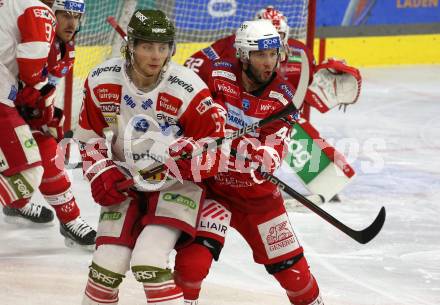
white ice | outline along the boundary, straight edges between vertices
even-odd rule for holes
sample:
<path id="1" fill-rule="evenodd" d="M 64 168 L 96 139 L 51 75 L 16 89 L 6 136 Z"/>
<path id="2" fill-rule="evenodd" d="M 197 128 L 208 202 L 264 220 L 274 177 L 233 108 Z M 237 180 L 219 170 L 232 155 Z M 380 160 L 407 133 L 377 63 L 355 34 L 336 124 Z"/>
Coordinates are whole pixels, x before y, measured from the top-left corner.
<path id="1" fill-rule="evenodd" d="M 294 211 L 289 213 L 303 245 L 312 270 L 319 283 L 325 305 L 440 305 L 440 204 L 440 124 L 440 66 L 415 66 L 407 67 L 362 69 L 364 81 L 360 101 L 344 113 L 334 110 L 323 116 L 313 111 L 312 121 L 324 137 L 332 140 L 338 149 L 346 154 L 357 173 L 355 180 L 341 193 L 342 203 L 328 203 L 321 207 L 349 226 L 359 230 L 368 225 L 382 206 L 387 208 L 387 220 L 381 233 L 367 245 L 358 244 L 310 212 Z M 50 227 L 7 225 L 0 216 L 0 305 L 69 305 L 80 304 L 91 258 L 91 253 L 65 248 L 57 225 Z M 284 292 L 262 267 L 253 263 L 251 254 L 245 242 L 235 231 L 231 231 L 219 263 L 215 263 L 205 283 L 200 305 L 226 305 L 289 304 Z M 73 186 L 84 218 L 96 226 L 99 207 L 91 200 L 88 184 L 82 179 L 79 171 L 71 171 Z M 120 305 L 146 304 L 142 289 L 129 273 L 121 288 Z M 283 179 L 296 186 L 296 178 L 283 175 Z M 41 195 L 36 198 L 42 203 Z"/>

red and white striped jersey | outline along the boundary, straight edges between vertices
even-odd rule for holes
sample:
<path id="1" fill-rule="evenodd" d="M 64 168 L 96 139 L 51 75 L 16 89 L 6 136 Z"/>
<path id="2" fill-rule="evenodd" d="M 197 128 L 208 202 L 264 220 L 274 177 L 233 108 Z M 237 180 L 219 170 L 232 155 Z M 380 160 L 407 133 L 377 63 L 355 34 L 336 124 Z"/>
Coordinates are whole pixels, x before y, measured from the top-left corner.
<path id="1" fill-rule="evenodd" d="M 0 3 L 0 73 L 0 102 L 12 106 L 17 90 L 18 78 L 27 85 L 32 86 L 44 81 L 46 78 L 44 70 L 46 66 L 49 50 L 55 35 L 56 19 L 52 11 L 48 7 L 38 0 L 2 0 Z"/>

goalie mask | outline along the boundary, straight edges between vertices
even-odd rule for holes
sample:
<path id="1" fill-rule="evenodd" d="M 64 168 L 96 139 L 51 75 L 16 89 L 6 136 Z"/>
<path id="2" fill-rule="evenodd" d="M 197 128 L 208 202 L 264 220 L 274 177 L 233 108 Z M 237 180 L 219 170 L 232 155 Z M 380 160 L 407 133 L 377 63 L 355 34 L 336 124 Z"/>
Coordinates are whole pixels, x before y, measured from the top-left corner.
<path id="1" fill-rule="evenodd" d="M 266 8 L 262 9 L 256 13 L 255 20 L 263 19 L 271 21 L 275 28 L 277 29 L 278 33 L 282 33 L 285 35 L 282 39 L 284 44 L 286 44 L 288 39 L 289 31 L 289 27 L 287 22 L 287 18 L 283 15 L 283 13 L 277 10 L 272 6 L 267 6 Z"/>

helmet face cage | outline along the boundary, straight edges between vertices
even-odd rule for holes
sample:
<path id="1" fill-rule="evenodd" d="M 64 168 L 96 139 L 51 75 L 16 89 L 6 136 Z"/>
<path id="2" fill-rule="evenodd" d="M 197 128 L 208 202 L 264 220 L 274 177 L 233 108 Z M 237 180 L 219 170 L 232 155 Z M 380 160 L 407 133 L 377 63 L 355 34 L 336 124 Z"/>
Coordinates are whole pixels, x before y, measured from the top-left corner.
<path id="1" fill-rule="evenodd" d="M 72 13 L 84 14 L 85 12 L 85 5 L 84 0 L 55 0 L 55 1 L 52 7 L 53 12 L 59 11 L 57 10 L 66 11 Z"/>
<path id="2" fill-rule="evenodd" d="M 272 6 L 266 6 L 268 7 L 262 9 L 256 13 L 255 20 L 263 19 L 271 21 L 279 33 L 284 33 L 285 35 L 283 39 L 283 43 L 286 44 L 288 39 L 289 33 L 289 27 L 288 25 L 286 16 L 284 16 L 282 12 L 277 10 Z"/>
<path id="3" fill-rule="evenodd" d="M 282 46 L 280 36 L 275 28 L 272 23 L 266 20 L 257 20 L 253 21 L 247 21 L 243 23 L 237 31 L 234 45 L 237 51 L 238 56 L 242 62 L 248 62 L 249 60 L 250 51 L 254 51 L 271 49 L 275 49 L 279 50 Z"/>

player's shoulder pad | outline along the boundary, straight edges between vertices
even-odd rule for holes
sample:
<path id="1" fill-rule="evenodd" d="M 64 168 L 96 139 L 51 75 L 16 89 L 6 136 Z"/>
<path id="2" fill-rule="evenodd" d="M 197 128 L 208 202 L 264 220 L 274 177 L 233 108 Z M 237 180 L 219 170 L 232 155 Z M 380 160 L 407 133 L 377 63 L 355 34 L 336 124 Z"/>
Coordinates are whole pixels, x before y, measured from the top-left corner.
<path id="1" fill-rule="evenodd" d="M 169 67 L 164 77 L 164 85 L 167 89 L 171 93 L 176 96 L 180 97 L 185 100 L 189 98 L 189 100 L 202 90 L 207 89 L 207 85 L 203 81 L 194 71 L 184 66 L 171 62 Z"/>
<path id="2" fill-rule="evenodd" d="M 99 78 L 100 79 L 104 78 L 107 79 L 107 78 L 112 79 L 110 78 L 120 77 L 120 73 L 122 72 L 125 60 L 121 58 L 112 58 L 102 63 L 94 68 L 89 74 L 89 81 L 92 81 Z"/>
<path id="3" fill-rule="evenodd" d="M 267 91 L 265 92 L 268 92 L 268 97 L 272 99 L 276 100 L 281 103 L 285 106 L 290 103 L 292 103 L 293 98 L 296 91 L 291 84 L 290 84 L 283 79 L 279 76 L 276 76 L 269 86 Z"/>

